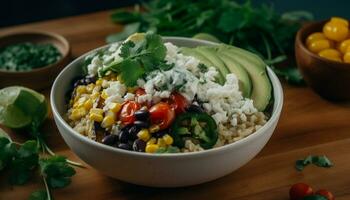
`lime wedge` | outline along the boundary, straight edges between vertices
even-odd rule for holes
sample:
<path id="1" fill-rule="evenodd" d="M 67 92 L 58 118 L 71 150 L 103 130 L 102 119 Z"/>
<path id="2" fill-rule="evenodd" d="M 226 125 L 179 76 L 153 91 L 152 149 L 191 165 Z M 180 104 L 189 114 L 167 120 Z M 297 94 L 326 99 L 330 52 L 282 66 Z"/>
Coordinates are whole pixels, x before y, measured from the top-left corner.
<path id="1" fill-rule="evenodd" d="M 199 33 L 195 35 L 191 38 L 197 39 L 204 40 L 212 42 L 221 43 L 221 41 L 219 39 L 212 35 L 207 33 Z"/>
<path id="2" fill-rule="evenodd" d="M 37 92 L 33 90 L 26 88 L 18 86 L 10 86 L 12 87 L 7 87 L 0 90 L 0 123 L 10 128 L 15 128 L 17 129 L 26 127 L 30 125 L 34 122 L 39 125 L 43 122 L 47 115 L 47 104 L 44 96 Z"/>

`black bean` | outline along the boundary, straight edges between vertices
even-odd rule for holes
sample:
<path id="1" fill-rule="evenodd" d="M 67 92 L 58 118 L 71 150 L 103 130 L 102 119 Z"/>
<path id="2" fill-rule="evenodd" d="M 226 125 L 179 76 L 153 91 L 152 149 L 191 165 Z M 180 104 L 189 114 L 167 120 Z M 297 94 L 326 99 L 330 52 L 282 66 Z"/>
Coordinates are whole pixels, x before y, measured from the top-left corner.
<path id="1" fill-rule="evenodd" d="M 195 112 L 200 113 L 205 111 L 200 107 L 200 106 L 192 104 L 192 105 L 189 106 L 186 110 L 189 112 Z"/>
<path id="2" fill-rule="evenodd" d="M 152 134 L 155 138 L 161 138 L 162 137 L 169 132 L 166 128 L 165 130 L 161 130 L 156 132 Z"/>
<path id="3" fill-rule="evenodd" d="M 125 131 L 124 130 L 128 132 L 129 130 L 133 125 L 131 124 L 129 124 L 121 128 L 121 131 Z"/>
<path id="4" fill-rule="evenodd" d="M 128 140 L 128 135 L 129 135 L 128 131 L 124 130 L 121 130 L 119 134 L 119 141 L 123 143 L 126 143 Z"/>
<path id="5" fill-rule="evenodd" d="M 150 114 L 148 110 L 141 110 L 143 109 L 136 111 L 134 114 L 136 119 L 140 121 L 148 121 L 149 117 Z"/>
<path id="6" fill-rule="evenodd" d="M 133 150 L 136 151 L 140 152 L 144 152 L 146 147 L 146 142 L 140 139 L 138 139 L 134 141 L 133 146 Z"/>
<path id="7" fill-rule="evenodd" d="M 141 129 L 144 128 L 148 128 L 150 125 L 148 121 L 135 121 L 134 124 L 135 126 Z"/>
<path id="8" fill-rule="evenodd" d="M 102 139 L 102 143 L 107 145 L 111 145 L 110 146 L 115 144 L 117 142 L 118 136 L 114 134 L 111 134 L 106 136 Z"/>
<path id="9" fill-rule="evenodd" d="M 126 150 L 132 150 L 132 146 L 130 144 L 124 143 L 120 143 L 118 146 L 118 148 Z"/>
<path id="10" fill-rule="evenodd" d="M 133 141 L 137 139 L 138 138 L 137 135 L 140 130 L 138 127 L 134 126 L 132 126 L 129 130 L 129 132 L 128 139 Z"/>

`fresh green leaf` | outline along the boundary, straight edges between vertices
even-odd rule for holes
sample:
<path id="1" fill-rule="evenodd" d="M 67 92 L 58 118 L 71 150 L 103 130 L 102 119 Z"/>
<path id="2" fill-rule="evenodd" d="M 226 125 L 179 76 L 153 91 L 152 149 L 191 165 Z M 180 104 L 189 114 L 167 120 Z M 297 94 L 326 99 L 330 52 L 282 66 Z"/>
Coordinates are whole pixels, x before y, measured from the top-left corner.
<path id="1" fill-rule="evenodd" d="M 31 194 L 29 198 L 29 200 L 48 200 L 47 196 L 48 196 L 46 191 L 44 190 L 38 190 L 40 191 L 36 191 Z"/>
<path id="2" fill-rule="evenodd" d="M 138 12 L 132 12 L 124 10 L 118 10 L 114 12 L 113 12 L 111 16 L 111 18 L 114 23 L 119 23 L 124 24 L 136 21 L 140 19 L 140 16 Z"/>
<path id="3" fill-rule="evenodd" d="M 129 41 L 126 42 L 122 44 L 121 48 L 120 49 L 121 51 L 119 55 L 120 56 L 123 58 L 125 58 L 125 59 L 131 55 L 131 49 L 135 47 L 135 43 L 129 40 Z"/>
<path id="4" fill-rule="evenodd" d="M 303 78 L 300 72 L 297 68 L 291 67 L 283 68 L 279 68 L 273 67 L 273 69 L 277 75 L 281 76 L 282 77 L 288 81 L 288 82 L 293 84 L 296 85 L 303 85 L 305 83 Z"/>
<path id="5" fill-rule="evenodd" d="M 131 39 L 121 44 L 119 57 L 120 55 L 121 59 L 113 62 L 106 67 L 100 70 L 99 73 L 100 76 L 104 76 L 108 71 L 111 71 L 119 73 L 127 86 L 134 86 L 137 84 L 137 80 L 141 78 L 151 72 L 155 70 L 167 70 L 174 66 L 166 63 L 165 61 L 166 51 L 166 47 L 164 46 L 162 38 L 160 36 L 150 32 L 149 32 L 144 35 L 143 40 L 133 41 Z"/>
<path id="6" fill-rule="evenodd" d="M 246 22 L 245 20 L 244 13 L 239 11 L 240 10 L 229 10 L 225 12 L 221 14 L 221 16 L 218 23 L 218 28 L 224 32 L 228 33 L 231 32 L 236 31 L 240 29 L 244 26 Z"/>
<path id="7" fill-rule="evenodd" d="M 121 76 L 122 79 L 127 86 L 133 86 L 137 84 L 137 80 L 144 74 L 144 68 L 142 68 L 141 64 L 136 60 L 127 59 L 120 63 L 118 71 L 119 70 L 120 70 Z"/>
<path id="8" fill-rule="evenodd" d="M 45 159 L 41 159 L 39 160 L 40 170 L 42 175 L 45 179 L 46 180 L 49 187 L 54 188 L 62 188 L 70 184 L 71 182 L 71 178 L 75 173 L 75 169 L 68 165 L 66 158 L 62 156 L 52 156 L 52 157 Z"/>
<path id="9" fill-rule="evenodd" d="M 297 160 L 295 164 L 295 168 L 299 171 L 301 171 L 307 166 L 310 164 L 313 164 L 319 167 L 328 168 L 333 166 L 332 162 L 325 156 L 316 156 L 310 155 L 305 158 L 306 159 Z"/>
<path id="10" fill-rule="evenodd" d="M 323 196 L 319 195 L 309 195 L 311 196 L 306 196 L 301 200 L 327 200 L 327 198 Z"/>
<path id="11" fill-rule="evenodd" d="M 12 160 L 16 153 L 16 149 L 14 144 L 6 137 L 1 136 L 0 139 L 0 170 L 4 169 L 4 168 L 10 164 Z"/>
<path id="12" fill-rule="evenodd" d="M 239 3 L 235 1 L 227 0 L 190 1 L 184 0 L 152 0 L 141 4 L 146 12 L 141 12 L 137 6 L 134 11 L 126 10 L 116 12 L 112 17 L 113 22 L 126 24 L 139 23 L 139 25 L 134 32 L 141 32 L 152 31 L 165 36 L 179 36 L 190 37 L 199 33 L 205 33 L 213 35 L 218 40 L 228 44 L 236 45 L 259 55 L 270 64 L 276 64 L 284 61 L 285 55 L 293 55 L 295 34 L 301 26 L 302 22 L 312 19 L 312 14 L 305 11 L 293 11 L 286 13 L 279 14 L 268 4 L 255 5 L 251 4 L 249 0 Z M 282 77 L 287 78 L 288 82 L 298 84 L 303 83 L 300 75 L 295 69 L 285 72 L 275 71 L 280 73 Z M 120 36 L 118 34 L 118 39 L 128 37 L 125 34 Z M 268 44 L 270 50 L 266 53 L 266 44 Z M 262 33 L 266 37 L 263 41 L 261 37 Z"/>
<path id="13" fill-rule="evenodd" d="M 26 183 L 29 179 L 31 177 L 32 171 L 36 168 L 38 164 L 39 152 L 36 141 L 30 140 L 21 145 L 21 146 L 17 152 L 11 164 L 11 173 L 10 180 L 11 184 L 18 185 L 22 185 Z"/>

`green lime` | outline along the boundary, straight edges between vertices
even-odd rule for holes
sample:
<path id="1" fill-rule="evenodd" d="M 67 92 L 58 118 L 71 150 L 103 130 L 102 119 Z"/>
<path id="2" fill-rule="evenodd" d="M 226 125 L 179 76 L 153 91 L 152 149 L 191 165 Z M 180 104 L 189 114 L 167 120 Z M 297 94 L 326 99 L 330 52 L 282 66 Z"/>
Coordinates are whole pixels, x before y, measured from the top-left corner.
<path id="1" fill-rule="evenodd" d="M 195 35 L 191 38 L 197 39 L 204 40 L 212 42 L 221 43 L 221 41 L 219 39 L 212 35 L 207 33 L 199 33 Z"/>
<path id="2" fill-rule="evenodd" d="M 0 123 L 10 128 L 17 128 L 15 129 L 23 128 L 29 126 L 33 123 L 36 123 L 38 127 L 42 123 L 47 115 L 47 104 L 44 96 L 36 91 L 26 88 L 18 86 L 10 86 L 12 87 L 7 87 L 0 90 Z"/>

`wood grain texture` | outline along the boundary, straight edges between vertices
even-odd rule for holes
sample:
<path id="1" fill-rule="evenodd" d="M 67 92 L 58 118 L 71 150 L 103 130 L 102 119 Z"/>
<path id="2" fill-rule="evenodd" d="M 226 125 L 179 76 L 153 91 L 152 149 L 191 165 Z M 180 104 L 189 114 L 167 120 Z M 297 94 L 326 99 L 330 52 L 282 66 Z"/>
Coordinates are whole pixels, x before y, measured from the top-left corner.
<path id="1" fill-rule="evenodd" d="M 322 99 L 306 87 L 295 87 L 283 84 L 285 102 L 279 124 L 271 139 L 259 155 L 242 168 L 227 176 L 205 184 L 186 188 L 168 189 L 150 188 L 132 185 L 108 178 L 90 167 L 86 169 L 78 169 L 71 185 L 64 189 L 59 189 L 54 191 L 55 200 L 88 199 L 99 199 L 103 200 L 116 199 L 224 199 L 247 200 L 288 200 L 288 191 L 291 184 L 298 182 L 307 182 L 316 189 L 327 188 L 335 194 L 337 200 L 350 200 L 350 104 L 335 104 Z M 111 23 L 108 17 L 109 11 L 92 14 L 13 27 L 0 30 L 0 34 L 16 30 L 32 29 L 52 31 L 65 36 L 69 41 L 72 47 L 72 55 L 76 57 L 92 49 L 105 44 L 104 39 L 108 34 L 119 31 L 121 27 Z M 38 179 L 24 186 L 11 187 L 6 182 L 6 174 L 0 174 L 0 200 L 18 200 L 26 199 L 31 192 L 44 186 Z M 68 148 L 60 136 L 51 115 L 42 132 L 47 134 L 48 143 L 57 153 L 65 155 L 74 160 L 79 160 Z M 335 166 L 329 169 L 323 169 L 311 166 L 306 168 L 303 172 L 297 172 L 294 168 L 294 161 L 310 154 L 325 154 L 334 162 Z M 22 140 L 27 138 L 25 134 L 12 134 L 15 139 Z M 49 91 L 43 91 L 48 95 Z"/>

